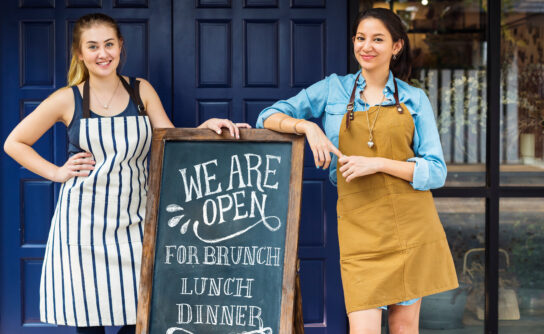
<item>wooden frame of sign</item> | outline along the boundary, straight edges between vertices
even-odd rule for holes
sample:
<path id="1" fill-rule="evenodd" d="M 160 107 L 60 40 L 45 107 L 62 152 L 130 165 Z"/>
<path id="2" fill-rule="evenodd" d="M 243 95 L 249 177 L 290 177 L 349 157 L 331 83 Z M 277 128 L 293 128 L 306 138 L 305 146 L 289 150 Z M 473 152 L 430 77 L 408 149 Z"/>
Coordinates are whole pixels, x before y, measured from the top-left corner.
<path id="1" fill-rule="evenodd" d="M 226 129 L 219 135 L 207 129 L 193 129 L 177 128 L 175 129 L 157 129 L 153 132 L 145 224 L 145 230 L 140 281 L 136 331 L 137 334 L 161 333 L 172 334 L 200 333 L 198 329 L 203 328 L 202 333 L 212 332 L 211 329 L 217 328 L 215 332 L 222 333 L 227 332 L 224 327 L 216 327 L 224 324 L 230 332 L 235 332 L 240 324 L 250 327 L 239 332 L 264 334 L 275 333 L 294 333 L 294 316 L 301 317 L 300 305 L 295 306 L 295 292 L 300 298 L 300 291 L 295 291 L 295 283 L 297 278 L 297 254 L 301 196 L 304 147 L 304 137 L 288 134 L 283 134 L 261 129 L 240 129 L 240 139 L 234 140 Z M 249 240 L 253 241 L 256 235 L 272 234 L 268 231 L 277 227 L 271 226 L 276 221 L 264 214 L 266 195 L 261 195 L 264 199 L 261 207 L 253 202 L 265 189 L 272 192 L 282 188 L 281 183 L 283 173 L 288 175 L 288 197 L 283 196 L 278 203 L 284 203 L 271 208 L 286 208 L 285 227 L 284 249 L 269 247 L 250 246 L 243 249 L 238 246 L 218 246 L 219 241 L 227 237 L 217 238 L 216 233 L 220 226 L 230 226 L 223 216 L 227 216 L 232 209 L 233 199 L 226 200 L 226 192 L 214 199 L 209 195 L 207 200 L 205 194 L 218 194 L 227 183 L 221 183 L 221 179 L 205 168 L 210 168 L 220 173 L 230 168 L 228 185 L 233 188 L 234 179 L 238 177 L 238 185 L 241 190 L 234 197 L 235 217 L 250 217 L 261 208 L 261 220 L 256 225 Z M 251 153 L 232 155 L 230 166 L 221 166 L 222 155 L 228 156 L 228 148 L 236 149 L 243 146 L 230 146 L 235 145 L 250 145 L 246 148 L 256 150 L 268 147 L 276 152 L 283 150 L 286 146 L 290 146 L 290 156 L 276 157 L 268 154 L 260 166 L 266 165 L 266 171 L 261 174 L 255 165 L 251 166 L 250 158 L 257 155 Z M 255 289 L 266 290 L 264 300 L 273 304 L 272 300 L 277 300 L 272 292 L 277 290 L 281 298 L 277 303 L 273 324 L 265 323 L 266 307 L 247 305 L 214 305 L 218 299 L 203 301 L 207 298 L 221 298 L 221 291 L 230 298 L 238 297 L 237 301 L 245 303 L 261 291 Z M 271 282 L 279 284 L 275 289 L 267 284 L 260 287 L 258 279 L 227 278 L 226 276 L 238 274 L 238 270 L 246 270 L 248 266 L 242 266 L 241 254 L 249 254 L 253 249 L 253 257 L 248 255 L 248 263 L 256 266 L 250 270 L 268 270 L 279 263 L 279 268 L 275 268 L 278 276 Z M 193 233 L 200 239 L 193 238 L 198 242 L 205 239 L 200 235 L 205 228 L 216 228 L 208 240 L 209 244 L 201 247 L 175 244 L 161 245 L 161 228 L 166 239 L 173 235 L 184 237 Z M 184 205 L 200 195 L 200 201 L 205 203 L 201 211 L 193 209 L 183 211 L 181 205 L 161 203 L 161 194 L 165 194 L 169 188 L 177 189 L 178 193 L 185 191 L 185 202 L 178 200 Z M 186 161 L 172 158 L 177 154 L 182 155 L 188 160 L 199 159 L 199 154 L 207 151 L 208 144 L 220 153 L 217 159 L 197 164 L 183 169 L 177 168 Z M 182 277 L 196 272 L 196 264 L 212 264 L 211 268 L 218 268 L 220 277 Z M 204 224 L 198 225 L 198 221 L 179 218 L 184 215 L 173 216 L 182 211 L 190 216 L 195 212 L 203 213 L 198 217 Z M 223 253 L 230 250 L 233 254 L 236 249 L 239 263 L 231 262 L 226 265 L 229 259 Z M 208 304 L 202 305 L 187 304 L 189 299 L 198 294 L 199 287 L 203 293 L 198 296 L 198 301 Z M 164 267 L 165 273 L 173 267 L 176 274 L 168 279 L 161 278 L 172 274 L 155 274 Z M 244 155 L 247 160 L 247 178 L 242 178 L 244 173 L 241 168 L 245 163 L 240 161 Z M 247 205 L 243 216 L 244 203 L 236 202 L 239 198 L 251 199 L 251 205 Z M 201 189 L 197 192 L 197 183 L 205 182 L 206 193 Z M 279 169 L 279 164 L 289 164 L 286 158 L 290 161 L 290 169 Z M 168 170 L 168 164 L 174 164 L 178 161 L 175 168 L 177 173 Z M 251 186 L 263 189 L 252 191 L 250 196 L 246 193 Z M 281 225 L 281 211 L 277 217 L 272 217 Z M 160 304 L 154 304 L 154 293 L 160 299 Z M 217 256 L 207 253 L 212 250 L 218 250 Z M 190 175 L 191 171 L 198 176 L 193 180 Z M 165 177 L 169 177 L 167 186 L 163 184 Z M 303 327 L 300 318 L 296 327 Z M 204 177 L 204 182 L 200 179 L 200 169 Z M 218 215 L 222 220 L 214 225 Z M 270 274 L 261 275 L 267 280 Z M 199 327 L 195 323 L 201 326 L 208 325 L 212 327 Z M 182 182 L 186 188 L 179 187 Z M 231 254 L 230 261 L 236 257 Z M 161 259 L 157 264 L 156 256 Z M 168 224 L 162 224 L 169 218 Z M 163 296 L 163 290 L 169 290 Z M 267 242 L 269 237 L 262 237 Z M 232 263 L 241 265 L 233 267 Z M 169 299 L 178 298 L 176 302 Z M 252 180 L 257 173 L 258 178 Z M 202 258 L 203 249 L 206 253 Z M 231 205 L 225 205 L 229 200 Z M 175 224 L 178 229 L 172 229 Z M 157 286 L 156 292 L 153 284 Z M 264 255 L 267 251 L 268 258 Z M 238 288 L 233 288 L 236 283 Z"/>

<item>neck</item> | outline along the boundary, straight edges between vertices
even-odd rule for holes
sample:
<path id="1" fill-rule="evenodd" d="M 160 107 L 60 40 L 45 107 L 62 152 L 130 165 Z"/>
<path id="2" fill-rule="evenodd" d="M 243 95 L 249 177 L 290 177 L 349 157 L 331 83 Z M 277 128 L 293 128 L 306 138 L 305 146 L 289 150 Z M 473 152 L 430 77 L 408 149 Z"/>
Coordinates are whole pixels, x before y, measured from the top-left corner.
<path id="1" fill-rule="evenodd" d="M 382 90 L 385 86 L 388 80 L 389 76 L 389 67 L 383 67 L 385 68 L 380 68 L 370 71 L 363 69 L 362 72 L 363 77 L 365 78 L 366 86 L 371 89 L 377 89 Z"/>
<path id="2" fill-rule="evenodd" d="M 90 74 L 89 79 L 89 83 L 92 89 L 96 91 L 103 92 L 113 92 L 116 88 L 118 84 L 119 79 L 116 73 L 113 73 L 105 77 Z"/>

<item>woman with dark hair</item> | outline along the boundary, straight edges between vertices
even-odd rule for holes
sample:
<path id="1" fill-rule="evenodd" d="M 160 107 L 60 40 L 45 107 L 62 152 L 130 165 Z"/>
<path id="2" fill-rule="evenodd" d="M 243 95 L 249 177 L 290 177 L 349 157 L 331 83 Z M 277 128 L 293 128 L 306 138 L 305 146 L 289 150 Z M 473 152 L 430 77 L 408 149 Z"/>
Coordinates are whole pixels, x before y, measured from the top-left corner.
<path id="1" fill-rule="evenodd" d="M 330 168 L 330 181 L 338 187 L 337 213 L 341 271 L 346 307 L 350 323 L 350 333 L 380 334 L 382 309 L 389 309 L 390 333 L 417 333 L 421 297 L 458 287 L 457 277 L 448 244 L 429 189 L 441 187 L 445 183 L 446 169 L 434 116 L 429 100 L 423 91 L 404 82 L 410 76 L 411 66 L 409 40 L 400 20 L 391 10 L 376 8 L 359 13 L 353 27 L 354 56 L 362 68 L 358 73 L 341 76 L 333 74 L 309 87 L 290 99 L 278 102 L 262 111 L 257 121 L 257 126 L 289 133 L 305 134 L 313 154 L 316 168 Z M 314 123 L 305 119 L 322 117 L 325 133 Z"/>
<path id="2" fill-rule="evenodd" d="M 51 181 L 62 183 L 49 235 L 43 263 L 40 290 L 40 320 L 47 323 L 77 327 L 77 333 L 105 333 L 104 326 L 123 326 L 118 333 L 135 333 L 137 294 L 139 283 L 148 174 L 147 158 L 151 142 L 152 128 L 173 128 L 154 88 L 145 79 L 124 77 L 117 72 L 124 49 L 120 30 L 115 20 L 103 14 L 89 14 L 78 19 L 74 27 L 72 45 L 72 58 L 68 76 L 68 87 L 59 89 L 46 99 L 10 133 L 4 144 L 5 151 L 25 168 Z M 60 167 L 46 161 L 31 146 L 57 122 L 67 125 L 69 159 Z M 235 124 L 225 119 L 211 119 L 198 126 L 221 133 L 223 127 L 227 128 L 233 137 L 238 137 L 238 127 L 249 127 L 246 123 Z"/>

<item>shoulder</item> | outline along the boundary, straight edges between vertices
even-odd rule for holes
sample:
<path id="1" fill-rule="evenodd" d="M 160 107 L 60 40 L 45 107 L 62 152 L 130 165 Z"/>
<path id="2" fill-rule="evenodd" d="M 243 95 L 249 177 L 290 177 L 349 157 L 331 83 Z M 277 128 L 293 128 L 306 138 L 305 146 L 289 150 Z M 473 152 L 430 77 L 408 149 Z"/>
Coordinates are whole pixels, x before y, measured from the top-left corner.
<path id="1" fill-rule="evenodd" d="M 74 95 L 72 86 L 67 86 L 69 87 L 63 87 L 57 90 L 50 95 L 47 99 L 58 103 L 73 102 L 74 98 Z"/>
<path id="2" fill-rule="evenodd" d="M 416 114 L 420 112 L 422 104 L 428 102 L 427 96 L 424 90 L 420 88 L 413 86 L 402 80 L 396 78 L 396 80 L 399 92 L 399 98 L 400 102 L 405 104 L 410 110 L 412 114 Z"/>
<path id="3" fill-rule="evenodd" d="M 139 81 L 139 88 L 140 94 L 143 100 L 144 100 L 148 97 L 153 95 L 157 95 L 155 90 L 149 81 L 143 78 L 136 77 L 134 80 Z"/>
<path id="4" fill-rule="evenodd" d="M 349 94 L 351 91 L 354 84 L 356 78 L 356 74 L 339 75 L 335 73 L 333 73 L 326 77 L 322 81 L 326 82 L 328 89 L 329 99 L 331 103 L 337 102 L 336 100 L 343 102 L 347 97 L 349 100 Z"/>
<path id="5" fill-rule="evenodd" d="M 70 87 L 64 87 L 57 90 L 50 95 L 43 103 L 47 107 L 49 107 L 60 114 L 64 114 L 66 111 L 71 113 L 74 106 L 74 94 L 73 89 L 70 85 Z"/>
<path id="6" fill-rule="evenodd" d="M 61 121 L 66 124 L 69 124 L 68 120 L 72 117 L 75 104 L 74 95 L 72 87 L 64 87 L 59 89 L 54 92 L 41 103 L 35 110 L 36 113 L 50 119 L 54 119 L 57 121 Z"/>
<path id="7" fill-rule="evenodd" d="M 143 78 L 137 77 L 135 77 L 134 80 L 139 81 L 141 89 L 148 89 L 153 88 L 149 81 Z"/>
<path id="8" fill-rule="evenodd" d="M 352 86 L 356 77 L 356 74 L 339 75 L 335 73 L 332 73 L 316 83 L 316 84 L 321 83 L 326 83 L 332 88 L 348 86 Z"/>

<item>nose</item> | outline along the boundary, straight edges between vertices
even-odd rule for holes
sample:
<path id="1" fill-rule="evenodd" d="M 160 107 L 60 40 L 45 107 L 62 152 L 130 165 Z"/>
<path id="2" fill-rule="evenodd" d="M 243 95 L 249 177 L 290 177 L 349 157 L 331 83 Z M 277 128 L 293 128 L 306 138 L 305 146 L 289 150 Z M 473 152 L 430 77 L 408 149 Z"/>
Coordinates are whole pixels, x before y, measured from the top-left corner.
<path id="1" fill-rule="evenodd" d="M 106 49 L 104 47 L 100 47 L 98 51 L 98 56 L 101 57 L 106 57 L 107 53 L 106 54 Z"/>
<path id="2" fill-rule="evenodd" d="M 362 50 L 365 51 L 370 51 L 372 49 L 372 45 L 370 40 L 368 39 L 364 41 L 362 46 Z"/>

